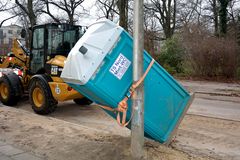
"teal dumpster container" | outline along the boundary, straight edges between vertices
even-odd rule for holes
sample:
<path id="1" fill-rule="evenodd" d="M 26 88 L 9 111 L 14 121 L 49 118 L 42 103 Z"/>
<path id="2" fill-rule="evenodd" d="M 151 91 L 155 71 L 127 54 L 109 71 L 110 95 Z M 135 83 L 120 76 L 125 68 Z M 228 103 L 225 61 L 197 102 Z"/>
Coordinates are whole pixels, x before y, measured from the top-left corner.
<path id="1" fill-rule="evenodd" d="M 66 82 L 73 88 L 82 94 L 98 104 L 109 106 L 113 108 L 117 108 L 119 102 L 129 93 L 129 89 L 133 82 L 132 72 L 133 44 L 133 40 L 131 36 L 119 26 L 108 20 L 102 20 L 92 24 L 84 35 L 76 44 L 69 54 L 62 72 L 61 77 Z M 167 142 L 171 138 L 172 134 L 178 125 L 185 113 L 191 101 L 191 95 L 170 75 L 156 62 L 155 62 L 144 80 L 144 104 L 145 108 L 144 121 L 144 126 L 145 136 L 163 143 Z M 144 50 L 144 69 L 145 71 L 152 59 L 152 57 Z M 128 103 L 129 108 L 127 112 L 127 119 L 130 119 L 131 115 L 131 99 Z M 107 113 L 116 118 L 114 113 L 107 111 Z M 131 124 L 127 126 L 130 128 Z"/>

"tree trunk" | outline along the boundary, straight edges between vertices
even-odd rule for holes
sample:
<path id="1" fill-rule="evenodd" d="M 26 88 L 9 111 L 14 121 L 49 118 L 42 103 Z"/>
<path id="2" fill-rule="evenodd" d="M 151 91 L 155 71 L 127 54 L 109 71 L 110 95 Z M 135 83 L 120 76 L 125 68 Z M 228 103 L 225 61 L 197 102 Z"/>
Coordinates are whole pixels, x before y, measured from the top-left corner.
<path id="1" fill-rule="evenodd" d="M 238 16 L 238 20 L 237 20 L 237 27 L 239 28 L 237 29 L 237 42 L 240 47 L 240 16 Z M 239 61 L 240 61 L 240 55 L 239 55 Z M 240 63 L 240 62 L 239 62 Z"/>
<path id="2" fill-rule="evenodd" d="M 219 33 L 218 27 L 219 28 L 218 13 L 217 0 L 213 0 L 212 5 L 213 14 L 214 18 L 214 29 L 215 35 L 218 35 Z"/>
<path id="3" fill-rule="evenodd" d="M 227 9 L 229 1 L 230 0 L 219 0 L 220 4 L 219 17 L 220 15 L 220 34 L 221 36 L 225 36 L 227 32 L 227 11 L 228 13 Z"/>
<path id="4" fill-rule="evenodd" d="M 15 0 L 15 2 L 20 8 L 28 17 L 30 22 L 31 27 L 34 27 L 32 26 L 36 25 L 36 16 L 33 9 L 33 0 L 29 0 L 27 1 L 27 5 L 26 7 L 21 4 L 18 0 Z"/>
<path id="5" fill-rule="evenodd" d="M 150 7 L 146 7 L 153 10 L 155 14 L 155 16 L 159 21 L 159 22 L 162 26 L 165 36 L 166 39 L 171 38 L 173 35 L 175 30 L 176 22 L 176 0 L 151 0 L 152 3 L 152 7 L 150 4 Z"/>
<path id="6" fill-rule="evenodd" d="M 121 26 L 126 30 L 128 31 L 128 0 L 119 0 L 118 3 L 119 14 L 120 18 L 120 23 L 119 21 L 120 26 Z"/>
<path id="7" fill-rule="evenodd" d="M 36 16 L 33 9 L 33 0 L 28 0 L 28 4 L 27 5 L 29 13 L 29 18 L 31 25 L 32 28 L 35 24 L 36 26 Z"/>
<path id="8" fill-rule="evenodd" d="M 69 18 L 69 23 L 70 25 L 74 25 L 75 21 L 74 23 L 74 13 L 70 13 L 68 14 Z"/>

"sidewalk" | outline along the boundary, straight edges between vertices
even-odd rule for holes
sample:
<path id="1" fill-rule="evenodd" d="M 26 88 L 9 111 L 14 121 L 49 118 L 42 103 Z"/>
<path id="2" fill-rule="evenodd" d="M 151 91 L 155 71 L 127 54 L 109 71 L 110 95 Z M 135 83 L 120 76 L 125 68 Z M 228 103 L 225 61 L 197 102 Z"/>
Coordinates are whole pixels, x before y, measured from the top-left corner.
<path id="1" fill-rule="evenodd" d="M 17 148 L 13 146 L 2 141 L 0 141 L 0 160 L 44 160 L 30 153 Z"/>
<path id="2" fill-rule="evenodd" d="M 225 96 L 231 96 L 240 97 L 240 84 L 238 83 L 224 83 L 218 82 L 200 81 L 193 81 L 183 80 L 179 80 L 179 81 L 188 91 L 202 94 L 218 95 Z"/>

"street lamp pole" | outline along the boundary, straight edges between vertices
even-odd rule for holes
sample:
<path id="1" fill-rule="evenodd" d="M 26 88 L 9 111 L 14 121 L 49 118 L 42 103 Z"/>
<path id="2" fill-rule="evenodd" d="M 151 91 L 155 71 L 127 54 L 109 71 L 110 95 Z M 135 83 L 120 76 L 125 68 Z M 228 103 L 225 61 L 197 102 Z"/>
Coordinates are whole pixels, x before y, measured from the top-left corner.
<path id="1" fill-rule="evenodd" d="M 131 124 L 131 151 L 132 159 L 143 159 L 144 155 L 144 90 L 142 85 L 138 86 L 140 87 L 137 87 L 133 97 L 132 98 L 132 108 L 133 116 Z M 143 0 L 134 0 L 134 28 L 133 33 L 134 41 L 133 39 L 134 46 L 133 53 L 133 80 L 134 82 L 138 81 L 143 74 L 143 61 L 144 39 L 143 18 Z"/>

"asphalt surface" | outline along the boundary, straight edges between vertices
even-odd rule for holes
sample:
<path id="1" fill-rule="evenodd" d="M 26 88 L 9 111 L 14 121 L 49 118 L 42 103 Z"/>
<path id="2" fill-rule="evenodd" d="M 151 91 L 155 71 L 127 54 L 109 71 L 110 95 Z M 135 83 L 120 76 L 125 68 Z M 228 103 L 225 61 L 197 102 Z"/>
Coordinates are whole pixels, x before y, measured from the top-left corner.
<path id="1" fill-rule="evenodd" d="M 181 84 L 191 92 L 195 92 L 195 97 L 192 104 L 188 110 L 187 114 L 193 114 L 197 115 L 210 117 L 223 119 L 240 121 L 240 94 L 240 84 L 235 84 L 237 83 L 232 84 L 224 83 L 208 82 L 196 81 L 180 81 Z M 87 106 L 80 106 L 76 105 L 73 101 L 69 101 L 65 102 L 59 102 L 57 110 L 53 114 L 49 115 L 63 120 L 70 121 L 76 123 L 80 123 L 89 122 L 89 118 L 93 117 L 98 116 L 105 113 L 94 104 L 89 107 Z M 24 101 L 23 99 L 17 106 L 17 107 L 25 110 L 32 111 L 31 107 L 26 97 Z M 108 115 L 106 119 L 109 120 Z"/>
<path id="2" fill-rule="evenodd" d="M 188 112 L 189 114 L 193 114 L 198 115 L 210 117 L 224 119 L 238 121 L 240 121 L 240 102 L 236 102 L 220 100 L 213 100 L 201 98 L 195 98 Z M 223 96 L 222 98 L 224 98 Z"/>

